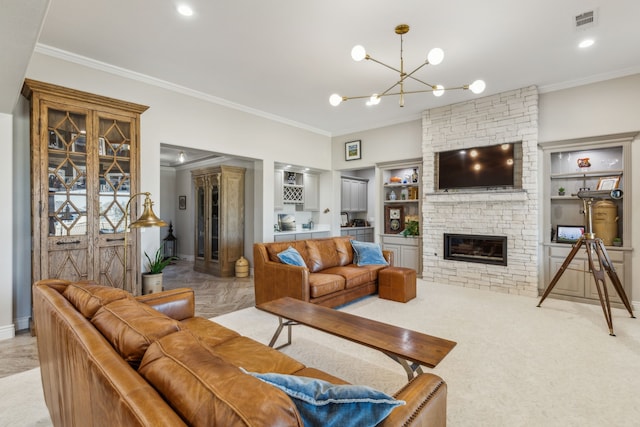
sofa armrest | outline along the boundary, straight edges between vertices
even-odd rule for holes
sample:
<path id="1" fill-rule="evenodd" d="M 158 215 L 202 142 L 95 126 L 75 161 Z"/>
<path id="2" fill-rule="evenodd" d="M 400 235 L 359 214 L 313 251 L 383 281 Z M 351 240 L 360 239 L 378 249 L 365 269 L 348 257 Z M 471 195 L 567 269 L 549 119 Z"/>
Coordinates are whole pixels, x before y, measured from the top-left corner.
<path id="1" fill-rule="evenodd" d="M 387 261 L 390 267 L 394 265 L 394 251 L 382 250 L 383 256 Z"/>
<path id="2" fill-rule="evenodd" d="M 447 386 L 445 382 L 438 376 L 426 373 L 419 375 L 397 392 L 394 397 L 397 399 L 406 401 L 406 405 L 396 407 L 386 419 L 377 426 L 381 427 L 412 426 L 446 427 L 446 408 Z"/>
<path id="3" fill-rule="evenodd" d="M 195 314 L 195 304 L 194 291 L 190 288 L 180 288 L 135 297 L 138 301 L 146 304 L 168 316 L 178 321 L 193 317 Z"/>
<path id="4" fill-rule="evenodd" d="M 310 298 L 309 271 L 307 267 L 294 266 L 272 261 L 269 259 L 265 246 L 260 244 L 254 244 L 254 285 L 256 305 L 287 296 L 308 302 Z"/>

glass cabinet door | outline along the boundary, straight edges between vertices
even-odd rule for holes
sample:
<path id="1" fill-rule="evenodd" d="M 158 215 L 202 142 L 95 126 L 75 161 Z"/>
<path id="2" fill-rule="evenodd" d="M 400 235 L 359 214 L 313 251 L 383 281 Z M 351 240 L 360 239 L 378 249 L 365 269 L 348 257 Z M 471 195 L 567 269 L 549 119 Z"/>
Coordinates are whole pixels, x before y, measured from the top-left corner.
<path id="1" fill-rule="evenodd" d="M 86 114 L 81 114 L 53 109 L 48 109 L 48 174 L 49 196 L 48 204 L 49 236 L 87 236 L 87 187 Z"/>
<path id="2" fill-rule="evenodd" d="M 87 160 L 87 131 L 88 113 L 79 109 L 75 111 L 64 110 L 56 106 L 47 106 L 43 109 L 44 121 L 47 125 L 45 137 L 47 138 L 45 154 L 47 169 L 42 168 L 44 186 L 43 190 L 48 189 L 48 197 L 41 201 L 43 213 L 40 218 L 41 235 L 43 239 L 41 245 L 46 245 L 49 249 L 42 264 L 49 278 L 64 277 L 70 280 L 84 280 L 90 275 L 86 254 L 88 247 L 88 231 Z"/>
<path id="3" fill-rule="evenodd" d="M 217 174 L 212 178 L 211 199 L 211 230 L 210 234 L 211 238 L 211 260 L 217 261 L 219 258 L 219 248 L 220 226 L 219 181 L 219 174 Z"/>
<path id="4" fill-rule="evenodd" d="M 127 121 L 122 121 L 115 119 L 109 119 L 101 117 L 99 121 L 98 147 L 99 167 L 98 173 L 99 185 L 99 203 L 100 207 L 99 218 L 99 230 L 100 234 L 124 233 L 126 206 L 131 193 L 131 124 Z"/>
<path id="5" fill-rule="evenodd" d="M 204 254 L 205 250 L 204 246 L 205 232 L 205 192 L 203 186 L 197 186 L 196 189 L 196 257 L 201 259 L 204 258 Z"/>

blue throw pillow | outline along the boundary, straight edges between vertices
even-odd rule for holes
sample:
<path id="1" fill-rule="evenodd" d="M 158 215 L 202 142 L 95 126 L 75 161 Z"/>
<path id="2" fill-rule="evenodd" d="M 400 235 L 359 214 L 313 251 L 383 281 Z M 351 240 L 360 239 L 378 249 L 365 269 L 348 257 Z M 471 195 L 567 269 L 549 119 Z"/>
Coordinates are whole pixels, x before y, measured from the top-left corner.
<path id="1" fill-rule="evenodd" d="M 277 254 L 277 256 L 280 260 L 282 262 L 286 264 L 304 267 L 306 267 L 306 263 L 300 254 L 296 249 L 291 246 L 290 245 L 287 249 Z"/>
<path id="2" fill-rule="evenodd" d="M 352 385 L 335 385 L 319 379 L 289 375 L 269 373 L 253 373 L 244 371 L 259 379 L 280 389 L 290 396 L 297 408 L 306 427 L 340 427 L 344 426 L 357 427 L 373 427 L 388 416 L 395 407 L 406 404 L 405 400 L 397 400 L 386 394 L 366 386 Z"/>
<path id="3" fill-rule="evenodd" d="M 358 266 L 367 265 L 389 265 L 382 253 L 380 245 L 374 243 L 351 240 L 351 243 L 354 250 L 354 261 Z"/>

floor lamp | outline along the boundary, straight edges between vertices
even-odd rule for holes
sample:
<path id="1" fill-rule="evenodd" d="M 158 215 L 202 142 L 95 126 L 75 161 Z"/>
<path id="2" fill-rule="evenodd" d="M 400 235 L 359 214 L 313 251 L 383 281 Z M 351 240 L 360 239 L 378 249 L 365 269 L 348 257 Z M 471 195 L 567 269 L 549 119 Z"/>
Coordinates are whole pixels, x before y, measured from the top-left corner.
<path id="1" fill-rule="evenodd" d="M 123 279 L 123 289 L 126 289 L 126 274 L 127 262 L 128 240 L 128 228 L 159 227 L 163 227 L 168 225 L 167 223 L 156 216 L 152 209 L 153 203 L 151 200 L 149 192 L 140 192 L 131 196 L 127 202 L 125 209 L 125 220 L 124 229 L 125 233 L 124 244 Z M 134 221 L 128 226 L 128 219 L 131 201 L 140 195 L 145 195 L 144 208 L 143 212 L 138 219 Z"/>

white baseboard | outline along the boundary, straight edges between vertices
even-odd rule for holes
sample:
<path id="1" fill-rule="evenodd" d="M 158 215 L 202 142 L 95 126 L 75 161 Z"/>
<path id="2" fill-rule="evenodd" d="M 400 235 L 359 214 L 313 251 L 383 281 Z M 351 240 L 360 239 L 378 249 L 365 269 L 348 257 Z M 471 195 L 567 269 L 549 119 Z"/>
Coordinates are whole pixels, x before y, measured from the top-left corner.
<path id="1" fill-rule="evenodd" d="M 20 331 L 28 329 L 30 329 L 30 321 L 31 317 L 22 317 L 20 318 L 15 319 L 14 318 L 15 322 L 16 331 Z"/>
<path id="2" fill-rule="evenodd" d="M 634 311 L 636 311 L 640 310 L 640 301 L 631 301 L 631 304 Z"/>
<path id="3" fill-rule="evenodd" d="M 12 324 L 8 325 L 0 326 L 0 340 L 10 339 L 15 337 L 15 328 L 14 324 Z"/>

